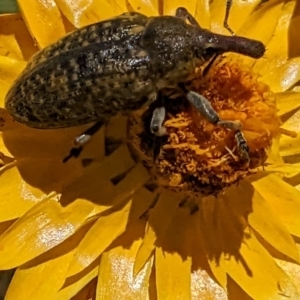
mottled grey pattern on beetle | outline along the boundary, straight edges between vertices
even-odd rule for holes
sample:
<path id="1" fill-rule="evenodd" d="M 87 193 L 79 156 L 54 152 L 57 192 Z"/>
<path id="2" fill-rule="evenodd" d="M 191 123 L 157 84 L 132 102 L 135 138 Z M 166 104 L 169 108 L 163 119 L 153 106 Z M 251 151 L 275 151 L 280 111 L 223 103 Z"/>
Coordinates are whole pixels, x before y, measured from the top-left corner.
<path id="1" fill-rule="evenodd" d="M 195 67 L 199 67 L 216 55 L 226 52 L 235 52 L 255 58 L 261 57 L 265 51 L 265 47 L 261 42 L 237 36 L 225 36 L 216 34 L 200 27 L 190 15 L 185 15 L 185 8 L 179 8 L 176 16 L 169 16 L 147 17 L 138 13 L 126 13 L 110 20 L 104 21 L 81 28 L 37 53 L 29 62 L 27 66 L 8 92 L 5 105 L 7 110 L 15 120 L 30 127 L 44 129 L 69 127 L 88 123 L 96 121 L 105 122 L 119 112 L 126 112 L 138 109 L 149 100 L 154 101 L 159 90 L 168 87 L 175 87 L 180 83 L 185 81 L 186 77 L 194 71 Z"/>

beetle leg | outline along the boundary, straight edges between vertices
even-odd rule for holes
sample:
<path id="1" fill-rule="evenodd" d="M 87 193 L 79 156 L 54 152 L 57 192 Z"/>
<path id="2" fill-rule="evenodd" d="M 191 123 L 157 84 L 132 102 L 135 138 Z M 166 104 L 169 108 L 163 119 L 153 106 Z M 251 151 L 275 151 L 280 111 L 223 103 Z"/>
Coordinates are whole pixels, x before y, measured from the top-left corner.
<path id="1" fill-rule="evenodd" d="M 237 145 L 238 152 L 241 157 L 245 158 L 248 162 L 248 163 L 250 162 L 249 153 L 249 147 L 245 138 L 243 134 L 239 129 L 235 134 L 235 138 Z"/>
<path id="2" fill-rule="evenodd" d="M 201 28 L 201 27 L 194 17 L 189 13 L 187 9 L 183 7 L 178 7 L 176 11 L 175 16 L 183 19 L 186 21 L 187 19 L 191 24 L 192 25 L 196 26 L 200 28 Z"/>
<path id="3" fill-rule="evenodd" d="M 98 122 L 97 122 L 81 134 L 74 139 L 73 143 L 73 147 L 70 151 L 69 155 L 63 159 L 63 163 L 65 163 L 70 159 L 73 157 L 76 158 L 79 156 L 83 149 L 84 145 L 88 143 L 91 139 L 94 134 L 102 127 L 103 123 L 104 122 L 100 121 Z"/>
<path id="4" fill-rule="evenodd" d="M 209 62 L 204 68 L 202 73 L 203 77 L 207 75 L 209 71 L 218 57 L 220 55 L 218 53 L 214 54 L 214 55 Z"/>
<path id="5" fill-rule="evenodd" d="M 97 122 L 81 134 L 74 139 L 73 144 L 76 147 L 84 146 L 85 144 L 89 142 L 94 134 L 98 132 L 101 127 L 102 127 L 103 123 L 104 122 L 100 121 L 98 122 Z"/>
<path id="6" fill-rule="evenodd" d="M 225 16 L 224 20 L 223 25 L 234 37 L 235 35 L 235 34 L 231 28 L 230 27 L 228 23 L 228 21 L 230 10 L 232 6 L 232 0 L 226 0 L 226 7 Z"/>
<path id="7" fill-rule="evenodd" d="M 159 108 L 155 108 L 152 114 L 152 117 L 150 125 L 150 132 L 157 136 L 162 136 L 166 135 L 167 131 L 165 127 L 163 126 L 162 125 L 165 119 L 166 112 L 165 107 L 157 107 Z"/>
<path id="8" fill-rule="evenodd" d="M 241 124 L 240 122 L 225 120 L 221 120 L 219 116 L 212 106 L 209 100 L 207 99 L 203 96 L 197 93 L 191 91 L 187 93 L 187 97 L 188 99 L 201 114 L 210 122 L 217 125 L 227 128 L 235 130 L 240 130 L 241 128 Z"/>
<path id="9" fill-rule="evenodd" d="M 236 130 L 235 138 L 238 148 L 239 155 L 243 158 L 250 160 L 249 155 L 249 148 L 246 140 L 241 130 L 242 126 L 240 122 L 225 120 L 221 120 L 219 116 L 212 106 L 208 99 L 201 95 L 197 93 L 191 91 L 187 93 L 187 97 L 190 102 L 208 121 L 212 123 L 232 130 Z"/>

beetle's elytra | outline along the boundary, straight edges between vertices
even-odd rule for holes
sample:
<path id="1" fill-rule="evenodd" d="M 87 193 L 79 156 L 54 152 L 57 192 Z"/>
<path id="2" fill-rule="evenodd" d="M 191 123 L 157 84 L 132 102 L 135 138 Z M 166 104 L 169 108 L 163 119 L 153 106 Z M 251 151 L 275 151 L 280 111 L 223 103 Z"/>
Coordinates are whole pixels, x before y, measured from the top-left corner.
<path id="1" fill-rule="evenodd" d="M 30 127 L 44 129 L 69 127 L 89 123 L 95 121 L 104 122 L 118 112 L 137 109 L 148 100 L 155 100 L 158 92 L 163 88 L 176 86 L 181 82 L 198 66 L 202 65 L 217 54 L 221 54 L 225 52 L 235 52 L 255 58 L 261 57 L 266 50 L 262 42 L 236 36 L 225 36 L 216 34 L 201 28 L 191 16 L 184 14 L 185 10 L 181 8 L 177 10 L 177 16 L 171 16 L 147 17 L 138 13 L 125 13 L 113 19 L 87 26 L 76 31 L 40 51 L 31 59 L 26 68 L 12 86 L 6 97 L 5 105 L 7 110 L 15 120 Z M 186 23 L 187 18 L 191 24 Z"/>

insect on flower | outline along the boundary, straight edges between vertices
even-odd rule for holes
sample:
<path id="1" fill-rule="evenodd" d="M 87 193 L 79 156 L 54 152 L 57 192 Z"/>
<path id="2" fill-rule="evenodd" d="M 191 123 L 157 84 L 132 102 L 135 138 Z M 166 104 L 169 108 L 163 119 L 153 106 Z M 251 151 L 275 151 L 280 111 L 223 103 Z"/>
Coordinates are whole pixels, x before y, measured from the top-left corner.
<path id="1" fill-rule="evenodd" d="M 143 105 L 157 100 L 162 89 L 179 87 L 194 70 L 226 52 L 235 52 L 258 59 L 265 53 L 265 46 L 259 41 L 237 36 L 227 36 L 214 33 L 202 28 L 185 8 L 178 8 L 175 16 L 147 17 L 137 12 L 125 13 L 115 18 L 90 25 L 73 32 L 57 42 L 43 49 L 33 56 L 24 70 L 6 95 L 5 107 L 13 119 L 30 127 L 44 129 L 63 128 L 96 122 L 93 126 L 76 138 L 71 152 L 64 160 L 79 156 L 84 145 L 99 128 L 113 116 L 120 112 L 125 113 L 138 109 Z M 208 100 L 192 91 L 184 90 L 189 102 L 196 107 L 198 111 L 212 123 L 238 131 L 242 128 L 239 123 L 221 120 L 210 104 Z M 163 125 L 165 111 L 162 107 L 158 111 L 154 111 L 150 130 L 157 135 L 165 134 Z"/>

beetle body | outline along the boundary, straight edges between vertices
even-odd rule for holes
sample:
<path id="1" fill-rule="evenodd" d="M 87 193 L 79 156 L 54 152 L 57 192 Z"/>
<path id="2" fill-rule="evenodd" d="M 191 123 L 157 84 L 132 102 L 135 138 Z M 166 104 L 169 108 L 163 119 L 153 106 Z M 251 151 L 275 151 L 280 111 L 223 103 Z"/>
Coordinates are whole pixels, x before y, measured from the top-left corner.
<path id="1" fill-rule="evenodd" d="M 245 38 L 218 35 L 199 27 L 188 24 L 182 18 L 170 16 L 153 17 L 149 18 L 138 13 L 127 13 L 118 17 L 81 28 L 37 53 L 29 62 L 27 66 L 8 92 L 5 103 L 6 109 L 15 120 L 30 127 L 44 129 L 70 127 L 97 121 L 104 122 L 119 112 L 124 112 L 138 109 L 148 100 L 155 100 L 158 91 L 163 88 L 175 86 L 193 72 L 195 68 L 201 66 L 214 55 L 226 52 L 236 52 L 255 57 L 261 57 L 265 50 L 263 43 Z"/>

